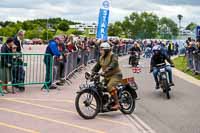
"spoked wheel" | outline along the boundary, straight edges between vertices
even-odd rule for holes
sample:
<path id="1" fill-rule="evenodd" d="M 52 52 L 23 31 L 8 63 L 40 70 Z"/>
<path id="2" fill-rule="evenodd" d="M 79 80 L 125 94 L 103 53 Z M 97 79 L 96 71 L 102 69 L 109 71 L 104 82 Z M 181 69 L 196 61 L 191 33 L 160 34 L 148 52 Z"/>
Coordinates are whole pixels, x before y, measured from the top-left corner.
<path id="1" fill-rule="evenodd" d="M 130 114 L 134 111 L 135 107 L 135 99 L 133 95 L 130 91 L 126 90 L 125 89 L 122 93 L 121 99 L 120 102 L 121 107 L 120 111 L 125 114 Z"/>
<path id="2" fill-rule="evenodd" d="M 170 99 L 170 94 L 169 93 L 170 89 L 168 83 L 167 79 L 166 81 L 165 79 L 163 82 L 164 93 L 166 93 L 167 100 L 168 99 Z"/>
<path id="3" fill-rule="evenodd" d="M 79 115 L 85 119 L 91 119 L 95 118 L 99 111 L 100 107 L 100 103 L 99 103 L 97 95 L 95 94 L 91 91 L 86 90 L 81 92 L 77 95 L 75 103 L 76 109 Z"/>

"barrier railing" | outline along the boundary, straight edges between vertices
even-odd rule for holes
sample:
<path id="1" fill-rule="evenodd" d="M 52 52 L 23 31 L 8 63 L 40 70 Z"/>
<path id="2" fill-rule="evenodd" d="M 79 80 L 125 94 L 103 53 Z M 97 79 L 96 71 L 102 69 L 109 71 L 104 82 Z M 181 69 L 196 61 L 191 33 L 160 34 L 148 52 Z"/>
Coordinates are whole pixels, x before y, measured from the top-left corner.
<path id="1" fill-rule="evenodd" d="M 47 89 L 48 92 L 49 90 L 49 89 L 47 85 L 51 83 L 52 79 L 52 64 L 53 58 L 51 55 L 47 54 L 35 54 L 9 53 L 0 53 L 0 78 L 1 82 L 0 87 L 0 92 L 3 96 L 4 95 L 3 90 L 2 88 L 5 87 L 10 86 L 18 88 L 23 87 L 26 85 L 41 84 L 43 84 L 45 89 Z M 46 68 L 47 68 L 44 62 L 44 57 L 46 56 L 49 60 L 48 64 L 49 69 L 48 74 L 49 74 L 49 78 L 48 82 L 47 79 L 45 82 L 46 73 L 44 72 L 47 72 Z"/>
<path id="2" fill-rule="evenodd" d="M 88 62 L 94 62 L 97 58 L 97 56 L 95 56 L 95 49 L 91 49 L 89 52 L 84 50 L 73 52 L 67 55 L 66 60 L 67 60 L 65 64 L 65 76 L 67 77 L 64 77 L 68 79 L 69 76 L 74 73 L 80 68 L 84 65 L 87 65 Z"/>
<path id="3" fill-rule="evenodd" d="M 64 80 L 69 79 L 71 75 L 72 75 L 81 68 L 83 68 L 81 67 L 88 64 L 86 63 L 94 62 L 99 59 L 100 54 L 95 48 L 91 48 L 89 51 L 85 50 L 81 50 L 74 52 L 70 53 L 66 56 L 66 60 L 62 62 L 56 62 L 51 55 L 47 54 L 16 54 L 0 53 L 0 80 L 2 83 L 0 82 L 0 92 L 3 96 L 4 95 L 2 89 L 5 86 L 19 87 L 23 87 L 26 85 L 43 84 L 45 89 L 49 90 L 49 85 L 56 80 L 63 78 Z M 126 55 L 128 52 L 128 47 L 124 45 L 123 47 L 119 47 L 117 55 Z M 44 63 L 44 58 L 45 56 L 48 61 L 49 62 Z"/>

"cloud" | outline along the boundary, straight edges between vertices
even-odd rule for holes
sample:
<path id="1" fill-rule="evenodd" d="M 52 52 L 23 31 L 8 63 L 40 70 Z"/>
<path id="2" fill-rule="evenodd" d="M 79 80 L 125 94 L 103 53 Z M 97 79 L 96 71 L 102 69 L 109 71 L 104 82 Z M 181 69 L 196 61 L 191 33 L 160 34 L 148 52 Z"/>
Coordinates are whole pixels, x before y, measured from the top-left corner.
<path id="1" fill-rule="evenodd" d="M 6 21 L 4 20 L 9 20 L 14 21 L 41 18 L 59 17 L 76 21 L 87 21 L 97 22 L 99 12 L 100 2 L 102 0 L 28 0 L 30 1 L 24 0 L 17 1 L 15 0 L 1 0 L 0 5 L 0 19 Z M 184 17 L 183 20 L 183 24 L 185 25 L 192 21 L 199 23 L 200 17 L 199 18 L 200 8 L 194 5 L 200 5 L 200 0 L 165 0 L 167 1 L 161 0 L 116 0 L 111 0 L 111 5 L 110 22 L 118 21 L 119 20 L 123 20 L 124 17 L 129 15 L 133 12 L 145 12 L 143 11 L 151 12 L 156 14 L 160 17 L 169 17 L 173 19 L 173 20 L 177 22 L 177 15 L 181 13 Z"/>
<path id="2" fill-rule="evenodd" d="M 199 6 L 200 5 L 200 1 L 198 0 L 148 0 L 154 3 L 165 5 L 177 5 L 175 6 L 180 5 L 186 5 Z"/>

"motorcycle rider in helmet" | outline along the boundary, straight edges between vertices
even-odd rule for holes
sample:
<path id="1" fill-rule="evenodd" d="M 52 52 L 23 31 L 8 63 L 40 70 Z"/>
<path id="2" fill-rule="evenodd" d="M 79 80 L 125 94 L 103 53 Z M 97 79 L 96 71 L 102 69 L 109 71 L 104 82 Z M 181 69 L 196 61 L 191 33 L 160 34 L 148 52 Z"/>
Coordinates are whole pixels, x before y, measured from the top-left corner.
<path id="1" fill-rule="evenodd" d="M 136 58 L 140 58 L 140 57 L 136 57 L 136 52 L 138 55 L 139 56 L 140 56 L 141 52 L 141 50 L 138 43 L 136 42 L 135 42 L 133 47 L 132 48 L 131 47 L 129 51 L 130 55 L 129 60 L 129 64 L 131 64 L 131 60 L 133 57 Z"/>
<path id="2" fill-rule="evenodd" d="M 118 98 L 116 86 L 120 83 L 121 83 L 122 78 L 122 74 L 120 68 L 119 69 L 118 57 L 111 52 L 111 47 L 109 43 L 105 42 L 100 45 L 100 50 L 101 56 L 99 60 L 96 64 L 92 70 L 92 73 L 97 73 L 102 67 L 102 73 L 101 73 L 104 77 L 107 83 L 107 89 L 109 93 L 110 93 L 113 98 L 115 102 L 115 104 L 112 108 L 113 110 L 117 110 L 120 109 L 120 106 Z"/>
<path id="3" fill-rule="evenodd" d="M 161 46 L 159 45 L 157 45 L 153 47 L 153 55 L 151 59 L 150 68 L 150 72 L 153 72 L 154 79 L 156 83 L 156 87 L 154 88 L 159 89 L 159 83 L 158 78 L 159 68 L 157 66 L 158 64 L 162 64 L 162 63 L 166 64 L 165 60 L 167 60 L 167 62 L 171 64 L 171 66 L 170 68 L 170 66 L 166 66 L 166 68 L 165 68 L 168 73 L 169 79 L 169 84 L 170 86 L 174 86 L 174 84 L 172 78 L 172 70 L 171 67 L 173 67 L 174 67 L 174 65 L 172 61 L 167 55 L 162 52 L 161 51 Z"/>

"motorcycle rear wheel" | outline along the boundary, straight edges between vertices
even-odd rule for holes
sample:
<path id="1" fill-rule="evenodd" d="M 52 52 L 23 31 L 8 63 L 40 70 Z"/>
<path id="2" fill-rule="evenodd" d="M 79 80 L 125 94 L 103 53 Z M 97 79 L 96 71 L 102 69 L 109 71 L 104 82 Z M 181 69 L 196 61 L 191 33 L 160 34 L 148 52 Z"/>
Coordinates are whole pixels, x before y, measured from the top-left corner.
<path id="1" fill-rule="evenodd" d="M 121 107 L 120 111 L 124 114 L 132 114 L 135 109 L 135 100 L 134 95 L 128 90 L 126 89 L 122 91 L 122 94 L 120 102 Z"/>

